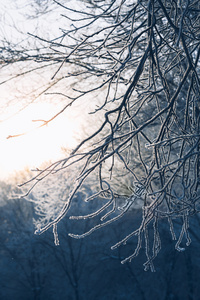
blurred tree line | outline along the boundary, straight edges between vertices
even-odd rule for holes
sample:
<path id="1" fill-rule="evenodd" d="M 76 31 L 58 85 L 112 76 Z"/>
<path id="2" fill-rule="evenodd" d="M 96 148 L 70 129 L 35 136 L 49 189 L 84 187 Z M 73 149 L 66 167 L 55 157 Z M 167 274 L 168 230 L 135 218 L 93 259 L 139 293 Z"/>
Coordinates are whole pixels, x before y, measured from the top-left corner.
<path id="1" fill-rule="evenodd" d="M 145 261 L 145 250 L 130 264 L 121 265 L 120 261 L 125 258 L 130 251 L 136 247 L 136 241 L 127 242 L 126 247 L 121 247 L 113 251 L 109 248 L 114 243 L 140 224 L 142 216 L 138 209 L 133 210 L 127 214 L 126 223 L 119 220 L 117 225 L 107 227 L 83 239 L 75 240 L 67 235 L 67 232 L 77 231 L 82 232 L 95 225 L 94 221 L 85 220 L 79 221 L 66 218 L 61 221 L 58 227 L 60 239 L 60 245 L 56 247 L 53 242 L 53 236 L 48 230 L 41 236 L 33 235 L 34 227 L 38 217 L 35 213 L 35 203 L 22 199 L 8 199 L 7 195 L 16 187 L 1 182 L 0 192 L 1 196 L 0 223 L 0 299 L 5 300 L 42 300 L 46 299 L 53 300 L 62 299 L 77 300 L 96 299 L 102 300 L 113 299 L 117 300 L 128 299 L 146 300 L 155 299 L 165 300 L 174 299 L 197 299 L 200 291 L 199 278 L 200 265 L 199 242 L 199 235 L 197 230 L 190 232 L 194 243 L 184 252 L 174 252 L 174 243 L 169 234 L 167 222 L 162 222 L 161 229 L 163 250 L 156 260 L 155 265 L 157 273 L 144 272 L 142 265 Z M 94 210 L 94 206 L 88 209 L 88 205 L 83 206 L 82 196 L 80 192 L 71 208 L 71 213 L 77 212 L 77 206 L 89 214 Z M 199 228 L 199 218 L 193 218 L 192 228 Z M 177 222 L 174 227 L 178 234 L 181 230 L 181 223 Z M 149 233 L 153 236 L 153 227 Z M 30 199 L 35 198 L 32 193 Z"/>

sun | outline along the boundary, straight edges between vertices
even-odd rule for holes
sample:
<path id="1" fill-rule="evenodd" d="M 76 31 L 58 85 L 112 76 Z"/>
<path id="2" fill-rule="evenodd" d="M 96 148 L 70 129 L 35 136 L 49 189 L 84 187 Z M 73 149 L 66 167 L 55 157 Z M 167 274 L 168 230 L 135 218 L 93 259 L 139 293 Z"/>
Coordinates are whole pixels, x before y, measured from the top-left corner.
<path id="1" fill-rule="evenodd" d="M 10 176 L 13 172 L 22 170 L 27 167 L 32 168 L 39 167 L 40 164 L 46 161 L 60 159 L 63 155 L 61 148 L 64 147 L 71 150 L 76 144 L 76 123 L 73 117 L 71 117 L 69 113 L 63 113 L 45 126 L 39 127 L 44 123 L 40 120 L 48 120 L 57 112 L 54 105 L 45 103 L 40 104 L 32 104 L 18 114 L 6 121 L 0 123 L 0 154 L 1 152 L 0 161 L 0 179 Z"/>

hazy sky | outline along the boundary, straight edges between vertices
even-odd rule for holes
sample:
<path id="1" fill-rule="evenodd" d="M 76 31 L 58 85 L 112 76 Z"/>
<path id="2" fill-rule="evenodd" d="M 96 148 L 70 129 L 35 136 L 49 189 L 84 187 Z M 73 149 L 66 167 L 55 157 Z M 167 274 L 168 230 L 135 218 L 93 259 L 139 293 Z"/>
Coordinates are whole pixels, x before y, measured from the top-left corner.
<path id="1" fill-rule="evenodd" d="M 53 159 L 57 159 L 63 155 L 60 149 L 62 146 L 71 148 L 75 146 L 75 141 L 80 129 L 80 118 L 77 118 L 77 113 L 73 113 L 70 110 L 58 118 L 47 126 L 37 129 L 42 122 L 32 122 L 32 120 L 41 119 L 47 120 L 53 116 L 64 104 L 58 105 L 57 101 L 51 101 L 51 103 L 44 98 L 40 97 L 33 104 L 26 106 L 33 101 L 31 100 L 40 93 L 43 84 L 41 74 L 34 73 L 24 78 L 11 80 L 7 83 L 0 86 L 0 179 L 4 179 L 14 171 L 20 170 L 27 166 L 31 168 L 36 166 L 46 160 Z M 49 36 L 57 35 L 61 22 L 59 22 L 60 16 L 59 8 L 56 10 L 47 9 L 44 14 L 37 18 L 31 18 L 31 15 L 35 16 L 36 10 L 41 11 L 41 7 L 32 6 L 33 1 L 15 0 L 2 0 L 0 3 L 0 36 L 1 40 L 6 40 L 5 44 L 9 42 L 17 44 L 20 41 L 25 44 L 31 39 L 27 36 L 27 32 Z M 8 76 L 12 76 L 18 72 L 15 65 L 11 65 L 7 68 L 1 69 L 0 76 L 0 82 L 4 81 Z M 8 135 L 16 135 L 22 133 L 27 133 L 21 136 L 7 139 Z M 46 74 L 45 80 L 48 79 L 48 75 Z M 48 29 L 51 23 L 51 30 Z M 49 74 L 49 79 L 53 75 Z M 56 102 L 56 105 L 52 104 Z"/>

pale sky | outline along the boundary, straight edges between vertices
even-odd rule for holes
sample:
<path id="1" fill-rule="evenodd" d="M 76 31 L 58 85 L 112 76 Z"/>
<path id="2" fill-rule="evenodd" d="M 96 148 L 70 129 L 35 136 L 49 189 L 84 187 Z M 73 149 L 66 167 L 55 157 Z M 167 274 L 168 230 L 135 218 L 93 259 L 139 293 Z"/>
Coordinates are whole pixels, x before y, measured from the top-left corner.
<path id="1" fill-rule="evenodd" d="M 41 122 L 32 122 L 32 120 L 39 119 L 50 119 L 64 104 L 59 105 L 47 102 L 43 96 L 42 104 L 39 97 L 32 105 L 25 106 L 32 101 L 33 96 L 38 94 L 42 88 L 41 74 L 37 76 L 35 73 L 24 78 L 9 81 L 7 84 L 0 85 L 0 180 L 7 178 L 15 171 L 21 170 L 25 167 L 33 168 L 38 166 L 44 161 L 53 160 L 61 158 L 63 154 L 61 147 L 73 148 L 76 144 L 80 129 L 80 118 L 70 110 L 60 116 L 47 126 L 37 129 Z M 25 20 L 26 14 L 35 14 L 30 1 L 20 0 L 0 0 L 0 36 L 1 40 L 5 36 L 7 40 L 16 43 L 22 38 L 25 44 L 29 38 L 25 35 L 23 36 L 23 32 L 27 32 L 45 34 L 49 37 L 57 34 L 60 24 L 57 22 L 60 17 L 59 9 L 46 14 L 38 19 L 33 19 Z M 4 81 L 10 71 L 10 75 L 16 73 L 16 67 L 11 65 L 8 69 L 1 69 L 0 76 L 0 82 Z M 24 132 L 27 134 L 21 136 L 7 139 L 8 135 L 16 135 Z M 49 30 L 49 24 L 51 24 L 52 31 Z M 48 74 L 50 79 L 52 74 Z"/>

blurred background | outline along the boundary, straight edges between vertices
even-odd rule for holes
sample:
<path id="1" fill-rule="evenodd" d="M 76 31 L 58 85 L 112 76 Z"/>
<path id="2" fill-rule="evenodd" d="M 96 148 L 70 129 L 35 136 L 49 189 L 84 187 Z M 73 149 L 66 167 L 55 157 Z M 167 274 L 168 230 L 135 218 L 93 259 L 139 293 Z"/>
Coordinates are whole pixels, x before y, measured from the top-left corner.
<path id="1" fill-rule="evenodd" d="M 0 299 L 5 300 L 116 300 L 127 300 L 131 299 L 142 300 L 200 300 L 200 237 L 200 220 L 197 214 L 190 218 L 191 225 L 189 231 L 192 241 L 189 247 L 181 244 L 181 247 L 186 247 L 185 251 L 175 251 L 175 243 L 172 239 L 168 222 L 164 220 L 159 224 L 162 249 L 154 261 L 156 272 L 145 272 L 143 265 L 146 261 L 145 250 L 145 241 L 141 242 L 143 246 L 138 256 L 129 263 L 121 264 L 122 260 L 135 251 L 138 237 L 134 236 L 125 244 L 112 251 L 111 247 L 140 226 L 142 218 L 141 204 L 137 204 L 122 218 L 82 239 L 72 239 L 67 233 L 81 234 L 97 225 L 101 216 L 85 220 L 70 220 L 69 215 L 88 215 L 98 209 L 99 201 L 84 202 L 85 196 L 91 194 L 92 182 L 86 184 L 83 191 L 77 193 L 68 214 L 58 225 L 59 246 L 55 246 L 53 234 L 50 229 L 41 235 L 34 234 L 36 228 L 47 223 L 58 214 L 63 205 L 66 191 L 70 189 L 73 178 L 73 168 L 70 172 L 71 179 L 61 173 L 45 181 L 43 186 L 39 186 L 26 197 L 22 197 L 27 189 L 19 189 L 18 185 L 30 179 L 41 165 L 46 166 L 53 161 L 64 158 L 67 151 L 71 151 L 77 144 L 98 122 L 92 114 L 88 121 L 88 112 L 95 109 L 95 104 L 88 99 L 74 104 L 65 112 L 46 126 L 40 127 L 44 120 L 51 119 L 55 113 L 60 111 L 64 104 L 63 94 L 75 83 L 69 82 L 69 86 L 63 86 L 61 79 L 65 71 L 64 67 L 58 79 L 50 80 L 55 68 L 51 65 L 39 68 L 31 61 L 28 67 L 22 61 L 13 68 L 8 63 L 7 68 L 1 68 L 0 79 L 0 240 Z M 60 15 L 60 7 L 53 1 L 43 0 L 0 0 L 0 16 L 1 52 L 11 44 L 25 46 L 30 43 L 31 36 L 27 36 L 27 31 L 36 36 L 39 32 L 43 37 L 51 39 L 58 35 L 62 22 Z M 179 236 L 182 226 L 181 219 L 174 221 L 175 233 Z M 121 177 L 116 183 L 121 181 L 125 195 L 129 188 Z M 153 238 L 153 222 L 149 227 L 149 236 Z M 69 3 L 73 1 L 60 1 L 60 3 Z M 34 73 L 27 71 L 33 69 Z M 22 76 L 18 77 L 19 72 Z"/>

